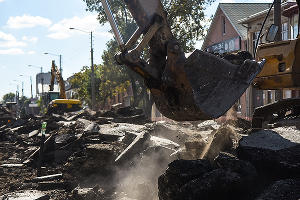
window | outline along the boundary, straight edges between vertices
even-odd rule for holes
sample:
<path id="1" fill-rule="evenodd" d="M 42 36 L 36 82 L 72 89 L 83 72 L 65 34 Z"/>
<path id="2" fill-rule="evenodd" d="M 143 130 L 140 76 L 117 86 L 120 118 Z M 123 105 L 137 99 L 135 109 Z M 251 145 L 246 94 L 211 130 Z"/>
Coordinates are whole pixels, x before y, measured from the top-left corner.
<path id="1" fill-rule="evenodd" d="M 226 22 L 225 17 L 222 17 L 222 30 L 223 36 L 226 32 Z"/>
<path id="2" fill-rule="evenodd" d="M 272 91 L 270 90 L 267 91 L 268 98 L 267 99 L 267 103 L 272 103 Z"/>
<path id="3" fill-rule="evenodd" d="M 287 23 L 283 23 L 282 26 L 282 40 L 288 40 L 288 23 L 286 22 Z"/>
<path id="4" fill-rule="evenodd" d="M 293 39 L 297 38 L 298 32 L 298 14 L 295 15 L 290 18 L 290 27 L 291 35 L 291 39 Z"/>

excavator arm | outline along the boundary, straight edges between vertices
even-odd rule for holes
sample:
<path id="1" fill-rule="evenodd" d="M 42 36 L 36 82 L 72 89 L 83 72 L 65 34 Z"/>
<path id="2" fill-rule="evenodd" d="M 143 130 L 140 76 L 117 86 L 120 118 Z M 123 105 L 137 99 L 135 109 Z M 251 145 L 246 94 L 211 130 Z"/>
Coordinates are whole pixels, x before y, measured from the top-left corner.
<path id="1" fill-rule="evenodd" d="M 56 77 L 57 83 L 58 81 L 60 91 L 59 98 L 62 99 L 66 99 L 65 84 L 60 72 L 55 64 L 55 63 L 54 59 L 52 62 L 51 71 L 51 81 L 49 87 L 50 87 L 50 91 L 53 91 L 54 89 L 54 83 Z"/>
<path id="2" fill-rule="evenodd" d="M 109 6 L 108 0 L 101 0 L 107 16 L 120 47 L 121 53 L 116 56 L 116 61 L 120 64 L 125 65 L 143 77 L 146 85 L 150 91 L 156 105 L 159 110 L 164 116 L 177 121 L 184 121 L 205 120 L 220 117 L 232 106 L 248 87 L 256 76 L 262 69 L 264 62 L 257 62 L 247 59 L 239 65 L 233 64 L 212 54 L 198 50 L 195 50 L 187 59 L 180 45 L 172 33 L 170 27 L 167 22 L 167 15 L 160 0 L 124 0 L 131 14 L 139 27 L 136 31 L 125 44 L 123 40 Z M 142 50 L 149 46 L 150 57 L 149 61 L 145 61 L 141 57 Z M 136 42 L 142 37 L 141 42 Z"/>

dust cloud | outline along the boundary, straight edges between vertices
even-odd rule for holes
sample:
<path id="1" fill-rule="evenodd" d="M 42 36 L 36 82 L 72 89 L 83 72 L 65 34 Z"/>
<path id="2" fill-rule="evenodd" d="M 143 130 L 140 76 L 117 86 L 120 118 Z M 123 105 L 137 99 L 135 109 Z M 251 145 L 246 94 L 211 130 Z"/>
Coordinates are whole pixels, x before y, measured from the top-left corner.
<path id="1" fill-rule="evenodd" d="M 161 149 L 161 147 L 150 147 L 140 156 L 136 157 L 133 162 L 122 168 L 118 169 L 117 174 L 116 182 L 117 186 L 116 192 L 117 196 L 116 200 L 158 200 L 158 177 L 164 173 L 167 168 L 169 163 L 172 161 L 170 157 L 171 151 L 169 154 L 165 149 Z"/>

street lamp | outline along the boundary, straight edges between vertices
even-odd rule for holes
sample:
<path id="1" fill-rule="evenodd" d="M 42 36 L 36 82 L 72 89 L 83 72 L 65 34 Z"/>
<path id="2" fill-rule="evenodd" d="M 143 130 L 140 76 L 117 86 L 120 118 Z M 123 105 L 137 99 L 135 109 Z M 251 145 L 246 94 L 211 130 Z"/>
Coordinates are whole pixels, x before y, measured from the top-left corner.
<path id="1" fill-rule="evenodd" d="M 62 59 L 62 55 L 61 54 L 57 54 L 46 52 L 43 54 L 47 55 L 51 55 L 60 57 L 59 58 L 60 67 L 59 71 L 60 69 L 60 73 L 62 76 L 62 65 L 61 67 Z"/>
<path id="2" fill-rule="evenodd" d="M 28 65 L 28 67 L 33 67 L 42 69 L 41 70 L 41 74 L 43 71 L 43 67 L 41 66 L 32 65 Z"/>
<path id="3" fill-rule="evenodd" d="M 29 77 L 30 77 L 31 91 L 31 101 L 33 98 L 33 93 L 32 80 L 32 76 L 29 76 L 23 75 L 22 74 L 18 76 L 22 77 L 26 77 L 24 76 Z"/>
<path id="4" fill-rule="evenodd" d="M 91 34 L 90 35 L 90 47 L 91 51 L 90 49 L 91 55 L 91 81 L 92 93 L 91 98 L 92 96 L 92 110 L 95 110 L 95 80 L 94 69 L 93 52 L 93 33 L 92 31 L 90 32 L 75 28 L 71 27 L 68 29 L 73 30 L 75 30 L 87 33 Z"/>
<path id="5" fill-rule="evenodd" d="M 22 83 L 22 98 L 24 95 L 24 81 L 20 82 Z M 14 81 L 19 83 L 19 81 L 17 80 L 12 80 Z M 19 86 L 18 85 L 18 87 L 19 87 Z"/>

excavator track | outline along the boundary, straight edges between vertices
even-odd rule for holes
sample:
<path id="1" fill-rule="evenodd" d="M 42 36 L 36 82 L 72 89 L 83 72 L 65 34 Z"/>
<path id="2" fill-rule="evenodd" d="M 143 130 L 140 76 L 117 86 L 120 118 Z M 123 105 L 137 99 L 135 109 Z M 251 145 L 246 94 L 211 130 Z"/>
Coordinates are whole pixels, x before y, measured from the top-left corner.
<path id="1" fill-rule="evenodd" d="M 300 98 L 291 98 L 289 99 L 285 99 L 260 107 L 256 108 L 253 115 L 252 122 L 252 128 L 254 129 L 258 129 L 267 128 L 267 125 L 275 123 L 280 120 L 285 119 L 292 119 L 300 117 Z"/>

